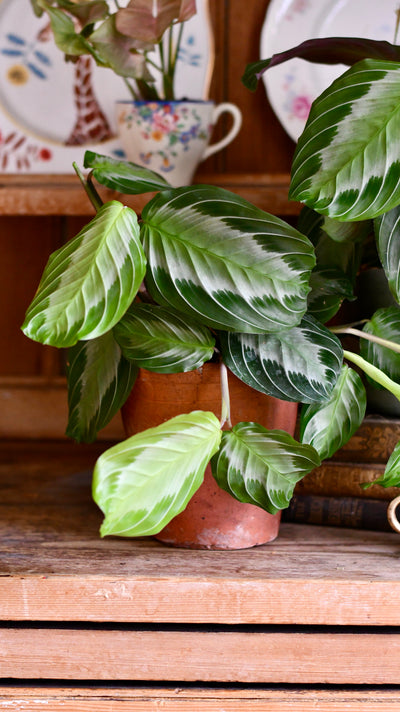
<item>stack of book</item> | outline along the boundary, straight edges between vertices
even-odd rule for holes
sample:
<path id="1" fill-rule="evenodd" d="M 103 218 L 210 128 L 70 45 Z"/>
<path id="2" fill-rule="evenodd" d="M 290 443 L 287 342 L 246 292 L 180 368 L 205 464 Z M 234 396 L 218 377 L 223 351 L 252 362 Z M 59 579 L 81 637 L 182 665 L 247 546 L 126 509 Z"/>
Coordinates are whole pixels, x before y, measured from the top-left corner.
<path id="1" fill-rule="evenodd" d="M 387 509 L 389 501 L 400 494 L 400 488 L 384 488 L 378 485 L 372 485 L 366 489 L 362 488 L 362 483 L 371 483 L 383 474 L 387 461 L 395 446 L 400 440 L 400 420 L 374 416 L 368 416 L 357 432 L 344 447 L 337 452 L 332 459 L 326 461 L 303 479 L 296 487 L 294 496 L 288 509 L 284 510 L 282 520 L 287 521 L 324 525 L 379 530 L 392 530 L 387 520 Z"/>

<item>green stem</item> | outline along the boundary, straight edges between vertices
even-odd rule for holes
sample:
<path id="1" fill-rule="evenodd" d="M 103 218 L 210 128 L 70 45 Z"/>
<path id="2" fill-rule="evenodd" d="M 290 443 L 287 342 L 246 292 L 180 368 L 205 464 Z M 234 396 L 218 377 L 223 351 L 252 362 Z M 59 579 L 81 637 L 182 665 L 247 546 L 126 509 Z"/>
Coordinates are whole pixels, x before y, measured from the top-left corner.
<path id="1" fill-rule="evenodd" d="M 225 364 L 221 361 L 220 368 L 221 396 L 221 418 L 220 423 L 222 428 L 225 423 L 227 423 L 228 427 L 232 427 L 230 416 L 230 399 L 228 377 L 228 372 Z"/>
<path id="2" fill-rule="evenodd" d="M 360 338 L 363 338 L 379 345 L 390 349 L 395 352 L 400 353 L 400 344 L 391 341 L 357 329 L 350 327 L 334 327 L 330 329 L 332 333 L 354 335 Z"/>
<path id="3" fill-rule="evenodd" d="M 395 382 L 375 366 L 371 364 L 363 358 L 357 354 L 344 350 L 343 354 L 345 358 L 353 363 L 366 373 L 367 375 L 389 391 L 400 401 L 400 385 Z"/>
<path id="4" fill-rule="evenodd" d="M 96 212 L 102 207 L 103 203 L 92 182 L 91 177 L 91 173 L 86 180 L 75 161 L 72 163 L 73 167 L 88 197 L 90 201 Z"/>

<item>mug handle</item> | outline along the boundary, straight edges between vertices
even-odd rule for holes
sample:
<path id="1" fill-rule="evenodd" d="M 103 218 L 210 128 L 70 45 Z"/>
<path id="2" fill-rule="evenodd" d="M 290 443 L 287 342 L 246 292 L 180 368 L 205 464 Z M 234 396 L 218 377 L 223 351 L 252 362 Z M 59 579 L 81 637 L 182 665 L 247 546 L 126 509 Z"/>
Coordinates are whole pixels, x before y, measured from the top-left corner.
<path id="1" fill-rule="evenodd" d="M 242 114 L 239 108 L 234 104 L 228 102 L 224 102 L 217 105 L 214 109 L 211 121 L 214 126 L 221 114 L 226 112 L 231 114 L 233 118 L 233 124 L 227 135 L 219 141 L 209 146 L 207 146 L 201 160 L 202 161 L 228 145 L 236 136 L 240 130 L 242 123 Z"/>
<path id="2" fill-rule="evenodd" d="M 396 510 L 400 502 L 400 496 L 395 497 L 390 503 L 388 507 L 387 513 L 387 517 L 390 525 L 394 531 L 400 533 L 400 523 L 398 519 L 396 514 Z"/>

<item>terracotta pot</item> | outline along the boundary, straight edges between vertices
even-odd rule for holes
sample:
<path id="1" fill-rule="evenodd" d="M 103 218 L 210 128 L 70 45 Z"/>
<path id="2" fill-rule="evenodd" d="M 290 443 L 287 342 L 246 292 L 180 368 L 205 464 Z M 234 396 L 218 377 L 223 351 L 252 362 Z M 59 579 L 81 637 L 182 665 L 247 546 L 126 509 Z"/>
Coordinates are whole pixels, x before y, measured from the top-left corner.
<path id="1" fill-rule="evenodd" d="M 281 513 L 271 515 L 255 505 L 240 503 L 218 487 L 208 466 L 204 482 L 181 514 L 174 518 L 155 538 L 169 544 L 183 547 L 213 549 L 241 549 L 265 543 L 277 537 Z M 124 426 L 128 436 L 157 425 L 177 415 L 198 409 L 212 411 L 220 418 L 220 383 L 219 366 L 211 363 L 194 372 L 171 375 L 162 375 L 141 370 L 132 392 L 122 410 Z M 255 421 L 270 429 L 282 429 L 294 434 L 297 412 L 297 404 L 275 399 L 255 391 L 229 373 L 229 383 L 233 424 L 243 421 Z"/>

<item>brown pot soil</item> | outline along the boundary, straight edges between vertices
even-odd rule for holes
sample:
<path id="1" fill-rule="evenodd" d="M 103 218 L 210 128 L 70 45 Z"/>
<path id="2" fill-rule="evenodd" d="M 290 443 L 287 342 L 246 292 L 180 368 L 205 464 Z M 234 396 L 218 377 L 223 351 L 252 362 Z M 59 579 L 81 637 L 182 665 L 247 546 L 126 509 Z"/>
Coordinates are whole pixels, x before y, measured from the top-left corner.
<path id="1" fill-rule="evenodd" d="M 235 549 L 246 548 L 272 541 L 278 535 L 280 514 L 271 515 L 255 505 L 240 503 L 218 487 L 208 465 L 203 483 L 183 512 L 174 518 L 155 538 L 173 546 L 206 549 Z M 122 410 L 124 426 L 128 436 L 157 425 L 177 415 L 195 410 L 212 411 L 219 418 L 221 405 L 219 365 L 206 363 L 201 369 L 188 373 L 169 375 L 151 373 L 141 370 L 132 392 Z M 275 399 L 255 391 L 229 373 L 229 384 L 233 424 L 244 421 L 257 422 L 269 429 L 283 429 L 293 435 L 295 429 L 297 412 L 297 404 Z"/>

